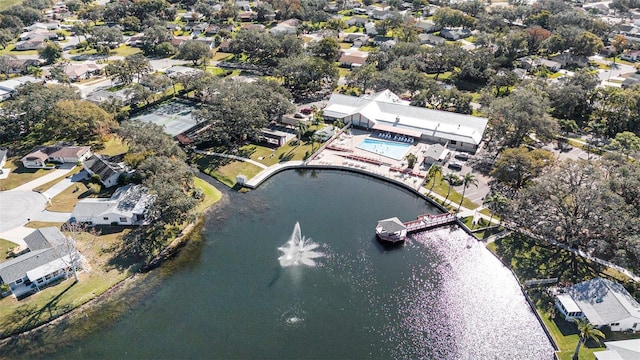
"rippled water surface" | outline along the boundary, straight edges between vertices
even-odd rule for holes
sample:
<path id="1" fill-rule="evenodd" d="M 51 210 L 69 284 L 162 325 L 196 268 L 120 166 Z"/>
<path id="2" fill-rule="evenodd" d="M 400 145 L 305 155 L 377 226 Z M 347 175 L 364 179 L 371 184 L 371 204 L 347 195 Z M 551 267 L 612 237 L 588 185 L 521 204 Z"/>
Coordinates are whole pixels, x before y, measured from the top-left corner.
<path id="1" fill-rule="evenodd" d="M 207 220 L 205 247 L 193 264 L 168 278 L 151 299 L 109 328 L 91 335 L 60 355 L 65 358 L 316 358 L 331 359 L 344 358 L 521 359 L 552 359 L 552 348 L 524 299 L 511 273 L 481 245 L 457 228 L 444 228 L 414 236 L 402 247 L 386 249 L 375 240 L 374 229 L 377 220 L 394 216 L 406 221 L 426 212 L 437 212 L 423 200 L 401 189 L 369 178 L 331 171 L 301 173 L 290 171 L 278 175 L 255 191 L 245 194 L 232 194 L 227 204 L 214 211 Z M 296 222 L 300 224 L 301 236 L 312 238 L 322 256 L 314 258 L 315 266 L 282 266 L 278 260 Z"/>

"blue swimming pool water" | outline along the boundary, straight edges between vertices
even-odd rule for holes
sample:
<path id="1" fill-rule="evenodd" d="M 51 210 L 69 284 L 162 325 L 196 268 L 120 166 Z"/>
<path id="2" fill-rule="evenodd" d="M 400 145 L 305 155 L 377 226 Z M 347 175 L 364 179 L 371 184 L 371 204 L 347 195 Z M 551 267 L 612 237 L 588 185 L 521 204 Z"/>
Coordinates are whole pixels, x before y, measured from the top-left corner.
<path id="1" fill-rule="evenodd" d="M 370 138 L 365 138 L 356 148 L 375 153 L 379 155 L 383 156 L 397 160 L 402 160 L 406 154 L 408 150 L 411 145 L 410 144 L 388 141 Z"/>

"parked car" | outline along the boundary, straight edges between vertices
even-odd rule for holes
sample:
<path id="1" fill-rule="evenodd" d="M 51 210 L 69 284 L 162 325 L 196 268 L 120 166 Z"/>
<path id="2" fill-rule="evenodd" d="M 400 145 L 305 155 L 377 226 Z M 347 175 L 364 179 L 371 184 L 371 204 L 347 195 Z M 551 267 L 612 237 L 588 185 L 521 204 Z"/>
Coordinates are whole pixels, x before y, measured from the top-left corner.
<path id="1" fill-rule="evenodd" d="M 312 109 L 310 108 L 304 108 L 300 110 L 301 113 L 307 115 L 308 115 L 312 113 Z"/>
<path id="2" fill-rule="evenodd" d="M 449 168 L 452 169 L 457 170 L 461 170 L 462 168 L 462 163 L 454 161 L 451 161 L 448 165 Z"/>
<path id="3" fill-rule="evenodd" d="M 303 114 L 299 113 L 295 113 L 294 116 L 294 118 L 300 119 L 304 119 L 306 118 Z"/>
<path id="4" fill-rule="evenodd" d="M 456 153 L 454 157 L 459 160 L 465 161 L 469 159 L 469 155 L 466 153 Z"/>

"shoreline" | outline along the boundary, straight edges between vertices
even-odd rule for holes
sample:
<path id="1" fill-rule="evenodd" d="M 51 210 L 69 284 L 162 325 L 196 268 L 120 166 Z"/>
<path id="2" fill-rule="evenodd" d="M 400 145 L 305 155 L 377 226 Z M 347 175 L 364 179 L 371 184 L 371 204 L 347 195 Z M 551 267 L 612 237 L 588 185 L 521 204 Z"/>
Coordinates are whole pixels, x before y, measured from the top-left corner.
<path id="1" fill-rule="evenodd" d="M 134 290 L 138 287 L 139 281 L 143 280 L 152 275 L 162 275 L 159 270 L 170 260 L 176 257 L 182 249 L 190 244 L 190 239 L 194 236 L 194 232 L 202 229 L 206 216 L 225 199 L 224 194 L 221 199 L 209 207 L 194 221 L 190 223 L 181 231 L 179 235 L 163 248 L 163 250 L 137 272 L 130 275 L 118 282 L 114 284 L 101 294 L 90 299 L 78 306 L 36 327 L 13 334 L 0 339 L 0 349 L 11 345 L 12 342 L 16 342 L 15 346 L 20 347 L 19 342 L 36 335 L 44 335 L 48 330 L 57 326 L 63 326 L 67 320 L 105 305 L 118 300 L 116 297 L 122 293 Z M 9 358 L 2 354 L 0 359 Z M 87 313 L 84 318 L 88 318 Z M 60 331 L 65 331 L 66 327 Z M 156 273 L 152 270 L 158 270 Z"/>

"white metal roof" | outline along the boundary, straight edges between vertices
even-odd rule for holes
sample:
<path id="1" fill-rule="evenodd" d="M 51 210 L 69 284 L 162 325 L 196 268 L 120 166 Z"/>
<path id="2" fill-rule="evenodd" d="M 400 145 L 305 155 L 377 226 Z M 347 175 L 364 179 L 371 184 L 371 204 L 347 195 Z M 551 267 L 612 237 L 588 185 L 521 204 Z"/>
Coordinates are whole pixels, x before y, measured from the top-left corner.
<path id="1" fill-rule="evenodd" d="M 576 303 L 571 297 L 570 295 L 565 294 L 561 294 L 557 296 L 557 298 L 568 312 L 580 312 L 582 311 L 578 305 Z"/>
<path id="2" fill-rule="evenodd" d="M 59 258 L 26 272 L 28 279 L 33 282 L 40 278 L 59 270 L 66 268 L 70 262 L 70 257 L 69 255 Z"/>

